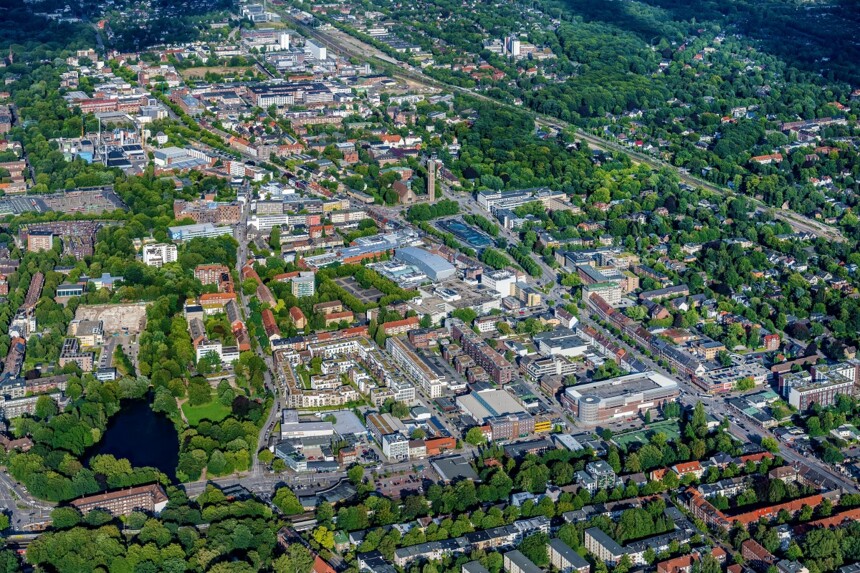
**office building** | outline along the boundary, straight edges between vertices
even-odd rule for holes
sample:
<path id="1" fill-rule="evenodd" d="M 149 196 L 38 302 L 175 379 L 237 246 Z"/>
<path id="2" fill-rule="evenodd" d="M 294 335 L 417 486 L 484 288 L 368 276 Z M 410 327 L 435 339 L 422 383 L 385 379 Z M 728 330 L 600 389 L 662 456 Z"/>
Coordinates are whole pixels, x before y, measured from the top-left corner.
<path id="1" fill-rule="evenodd" d="M 779 382 L 781 392 L 790 405 L 802 411 L 806 410 L 814 404 L 825 407 L 835 404 L 838 395 L 843 394 L 850 396 L 856 395 L 860 378 L 860 361 L 853 360 L 831 365 L 822 364 L 813 366 L 809 373 L 803 372 L 792 372 L 781 377 Z"/>
<path id="2" fill-rule="evenodd" d="M 551 331 L 540 333 L 534 336 L 533 339 L 540 353 L 545 356 L 556 356 L 575 357 L 583 355 L 587 349 L 587 343 L 572 330 L 564 327 L 560 327 Z"/>
<path id="3" fill-rule="evenodd" d="M 327 59 L 327 48 L 316 41 L 312 40 L 306 40 L 305 45 L 305 53 L 309 55 L 314 59 L 322 61 Z"/>
<path id="4" fill-rule="evenodd" d="M 623 295 L 623 290 L 620 283 L 615 281 L 605 281 L 583 286 L 582 289 L 582 299 L 588 301 L 592 294 L 599 296 L 610 305 L 619 303 Z"/>
<path id="5" fill-rule="evenodd" d="M 526 412 L 520 412 L 491 417 L 486 419 L 485 424 L 490 428 L 490 439 L 493 441 L 508 441 L 533 434 L 536 430 L 536 420 L 532 415 Z"/>
<path id="6" fill-rule="evenodd" d="M 516 282 L 516 277 L 512 272 L 503 269 L 481 274 L 481 284 L 499 293 L 503 296 L 511 296 Z"/>
<path id="7" fill-rule="evenodd" d="M 409 459 L 410 455 L 410 439 L 401 433 L 391 433 L 383 436 L 381 442 L 383 453 L 389 460 L 400 460 Z"/>

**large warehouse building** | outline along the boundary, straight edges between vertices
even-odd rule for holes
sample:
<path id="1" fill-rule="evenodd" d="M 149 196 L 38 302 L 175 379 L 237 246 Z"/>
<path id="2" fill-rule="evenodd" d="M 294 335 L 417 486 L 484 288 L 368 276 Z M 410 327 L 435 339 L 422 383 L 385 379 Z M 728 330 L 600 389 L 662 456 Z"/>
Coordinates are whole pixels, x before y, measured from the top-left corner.
<path id="1" fill-rule="evenodd" d="M 456 397 L 456 401 L 461 411 L 474 419 L 477 423 L 482 424 L 490 418 L 515 414 L 525 413 L 526 409 L 509 393 L 504 390 L 491 389 L 479 392 L 474 391 L 468 394 Z"/>
<path id="2" fill-rule="evenodd" d="M 579 422 L 586 425 L 595 425 L 611 421 L 632 418 L 679 396 L 679 386 L 674 380 L 652 371 L 648 371 L 566 388 L 562 398 L 564 405 L 571 410 Z"/>
<path id="3" fill-rule="evenodd" d="M 394 255 L 396 259 L 408 264 L 416 267 L 433 281 L 441 281 L 452 277 L 455 273 L 455 267 L 439 256 L 417 247 L 405 247 L 397 249 Z"/>

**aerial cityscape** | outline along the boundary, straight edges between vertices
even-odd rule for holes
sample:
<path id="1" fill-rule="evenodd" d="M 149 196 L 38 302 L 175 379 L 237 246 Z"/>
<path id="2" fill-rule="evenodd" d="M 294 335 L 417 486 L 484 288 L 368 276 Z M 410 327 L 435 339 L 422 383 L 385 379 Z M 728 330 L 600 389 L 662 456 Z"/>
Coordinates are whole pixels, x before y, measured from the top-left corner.
<path id="1" fill-rule="evenodd" d="M 0 572 L 129 573 L 860 573 L 860 216 L 860 4 L 844 0 L 529 0 L 334 0 L 320 4 L 298 0 L 23 0 L 0 8 Z"/>

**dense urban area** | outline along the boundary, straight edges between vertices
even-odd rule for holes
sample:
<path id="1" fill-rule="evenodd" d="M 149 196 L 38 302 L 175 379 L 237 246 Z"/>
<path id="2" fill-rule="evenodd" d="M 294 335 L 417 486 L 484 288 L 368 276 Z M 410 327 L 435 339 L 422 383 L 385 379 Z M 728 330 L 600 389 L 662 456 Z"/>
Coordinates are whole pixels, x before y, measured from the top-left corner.
<path id="1" fill-rule="evenodd" d="M 860 573 L 860 218 L 852 211 L 860 205 L 860 8 L 840 0 L 529 0 L 331 0 L 173 0 L 23 0 L 0 8 L 0 572 L 109 573 Z"/>

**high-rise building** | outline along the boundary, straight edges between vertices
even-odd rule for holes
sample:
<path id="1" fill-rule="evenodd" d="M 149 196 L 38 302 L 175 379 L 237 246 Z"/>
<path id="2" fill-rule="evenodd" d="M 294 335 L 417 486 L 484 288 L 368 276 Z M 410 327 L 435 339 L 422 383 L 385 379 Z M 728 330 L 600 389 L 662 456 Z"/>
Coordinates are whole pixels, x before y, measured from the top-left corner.
<path id="1" fill-rule="evenodd" d="M 312 296 L 315 294 L 315 275 L 311 272 L 301 272 L 298 276 L 292 279 L 291 286 L 292 294 L 298 298 Z"/>
<path id="2" fill-rule="evenodd" d="M 433 201 L 435 197 L 435 182 L 437 167 L 437 161 L 434 157 L 427 160 L 427 193 L 429 201 Z"/>

